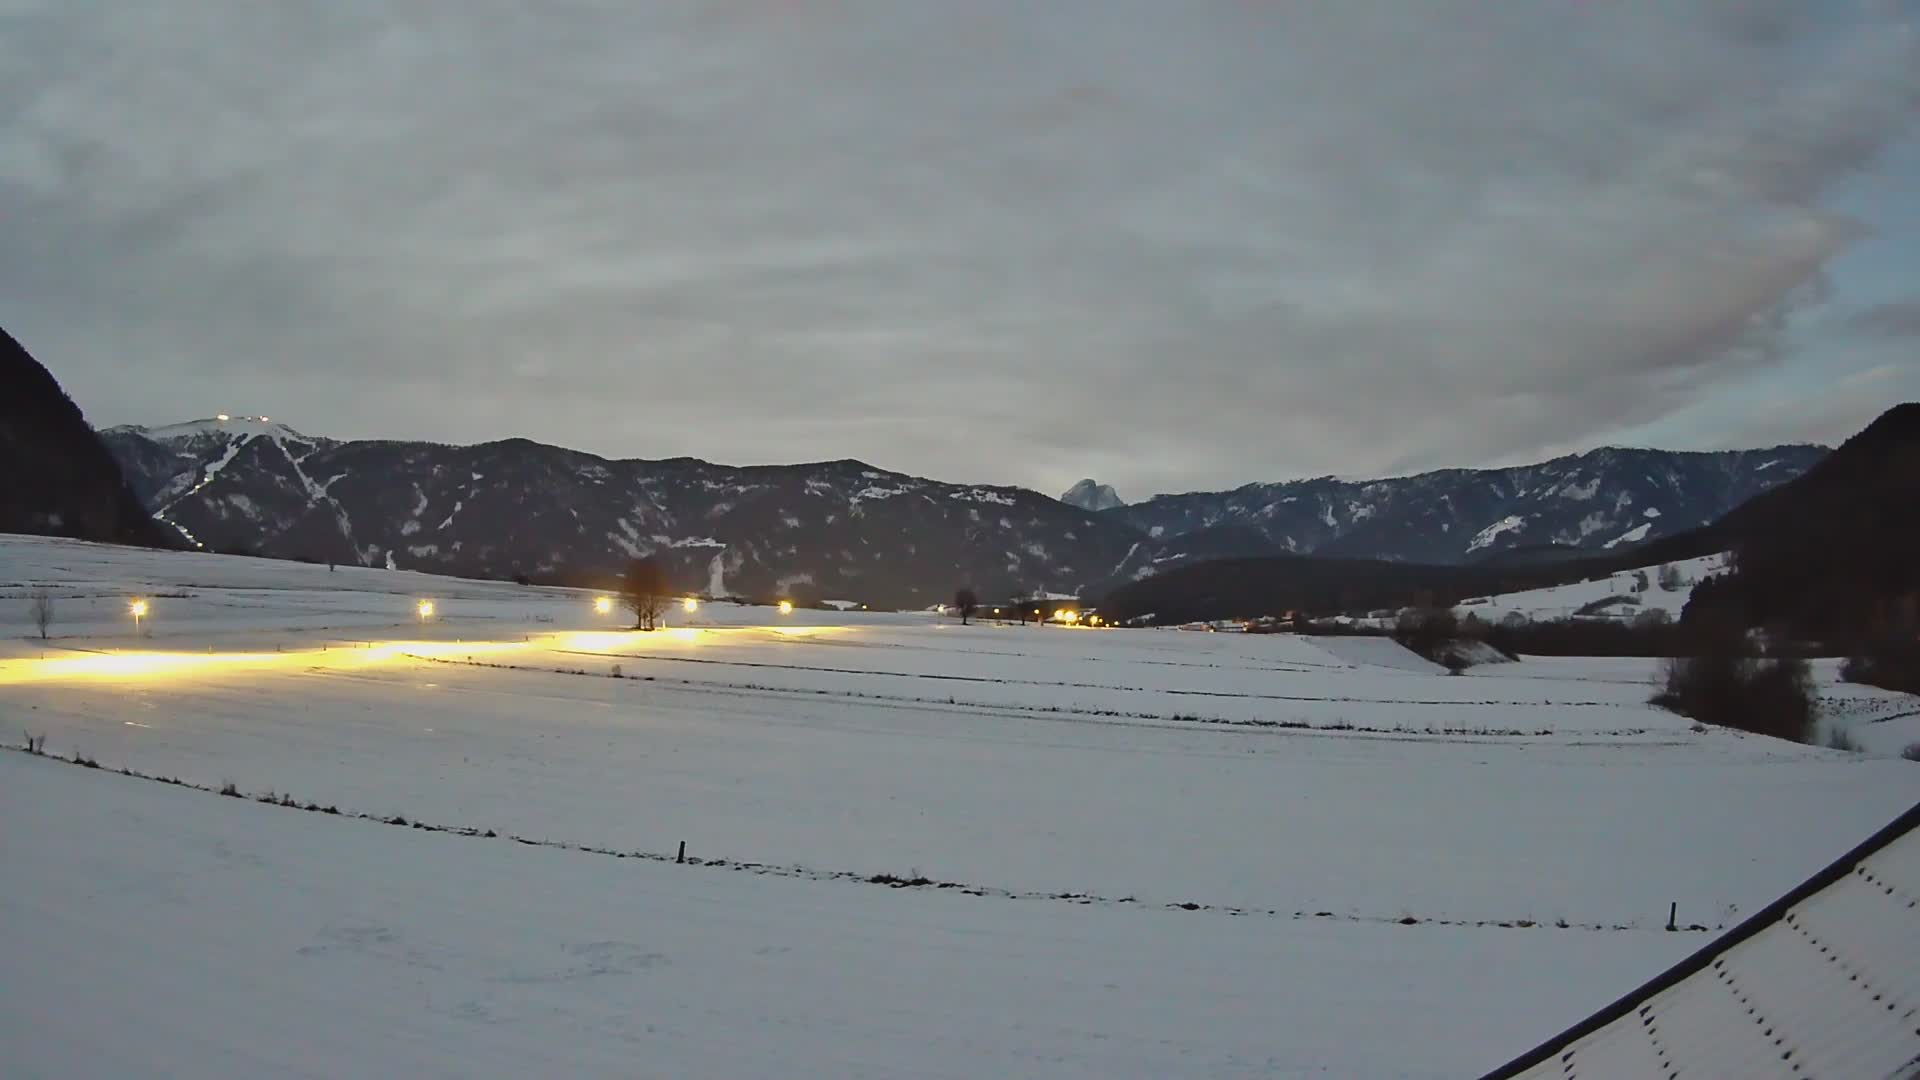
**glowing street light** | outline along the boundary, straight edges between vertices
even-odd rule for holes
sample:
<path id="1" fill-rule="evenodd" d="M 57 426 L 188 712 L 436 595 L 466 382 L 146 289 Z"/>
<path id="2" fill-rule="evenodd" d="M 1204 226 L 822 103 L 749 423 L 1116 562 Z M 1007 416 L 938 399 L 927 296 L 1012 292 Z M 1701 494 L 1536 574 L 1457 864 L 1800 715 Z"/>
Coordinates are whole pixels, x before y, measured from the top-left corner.
<path id="1" fill-rule="evenodd" d="M 598 596 L 593 601 L 593 609 L 598 614 L 605 615 L 611 613 L 613 606 L 611 598 L 604 596 Z"/>
<path id="2" fill-rule="evenodd" d="M 781 600 L 778 605 L 779 612 L 783 615 L 791 615 L 794 606 L 791 600 Z"/>
<path id="3" fill-rule="evenodd" d="M 148 614 L 149 608 L 148 602 L 143 599 L 135 599 L 129 605 L 129 611 L 135 622 L 137 635 L 141 633 L 141 626 L 143 618 Z"/>
<path id="4" fill-rule="evenodd" d="M 216 420 L 223 422 L 230 420 L 230 415 L 225 413 L 221 413 L 216 416 Z"/>
<path id="5" fill-rule="evenodd" d="M 419 618 L 422 623 L 432 618 L 435 612 L 435 606 L 432 600 L 422 599 L 417 603 L 416 608 Z"/>
<path id="6" fill-rule="evenodd" d="M 681 606 L 684 612 L 691 613 L 696 612 L 699 606 L 699 602 L 697 598 L 691 597 L 687 597 L 683 599 Z"/>

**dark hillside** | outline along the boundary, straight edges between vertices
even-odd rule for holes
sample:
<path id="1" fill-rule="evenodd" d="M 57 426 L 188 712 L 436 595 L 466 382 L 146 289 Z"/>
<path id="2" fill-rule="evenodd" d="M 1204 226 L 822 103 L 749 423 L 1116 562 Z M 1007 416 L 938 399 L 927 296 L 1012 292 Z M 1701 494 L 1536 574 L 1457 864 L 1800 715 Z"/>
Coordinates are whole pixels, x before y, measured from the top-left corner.
<path id="1" fill-rule="evenodd" d="M 0 436 L 0 531 L 49 535 L 165 547 L 179 546 L 175 538 L 152 521 L 121 474 L 119 466 L 54 377 L 4 330 L 0 332 Z"/>

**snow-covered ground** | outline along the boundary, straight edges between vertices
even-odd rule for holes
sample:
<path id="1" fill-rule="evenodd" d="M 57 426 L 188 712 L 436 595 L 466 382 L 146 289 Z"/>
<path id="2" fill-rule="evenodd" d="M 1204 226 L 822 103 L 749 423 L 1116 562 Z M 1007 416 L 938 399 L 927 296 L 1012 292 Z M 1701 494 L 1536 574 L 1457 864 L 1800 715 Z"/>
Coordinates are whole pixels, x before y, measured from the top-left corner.
<path id="1" fill-rule="evenodd" d="M 1679 574 L 1678 587 L 1670 590 L 1660 587 L 1660 565 L 1621 571 L 1608 576 L 1576 583 L 1472 599 L 1455 607 L 1461 617 L 1471 614 L 1494 623 L 1516 613 L 1536 621 L 1572 617 L 1591 604 L 1611 599 L 1617 601 L 1598 614 L 1627 618 L 1648 611 L 1660 610 L 1677 619 L 1691 594 L 1693 585 L 1725 568 L 1726 555 L 1714 555 L 1669 563 Z M 1639 588 L 1642 578 L 1647 583 L 1644 589 Z"/>
<path id="2" fill-rule="evenodd" d="M 13 754 L 0 754 L 5 870 L 0 883 L 0 1046 L 31 1075 L 150 1071 L 491 1074 L 574 1071 L 676 1075 L 1460 1075 L 1504 1061 L 1704 943 L 1704 934 L 1660 930 L 1674 901 L 1683 924 L 1720 925 L 1765 903 L 1920 798 L 1920 765 L 1705 730 L 1647 706 L 1649 661 L 1529 660 L 1452 678 L 1383 640 L 961 625 L 927 613 L 793 612 L 708 603 L 654 635 L 622 633 L 578 591 L 0 536 L 0 724 L 105 765 L 444 826 L 496 830 L 501 839 L 457 837 L 260 805 Z M 1850 731 L 1892 725 L 1899 699 L 1835 683 L 1821 678 Z M 670 856 L 682 840 L 701 862 L 752 863 L 759 872 L 592 855 L 564 845 Z M 55 595 L 54 641 L 28 640 L 27 594 Z M 859 880 L 882 874 L 949 884 L 899 890 Z M 137 638 L 125 604 L 138 594 L 152 606 Z"/>

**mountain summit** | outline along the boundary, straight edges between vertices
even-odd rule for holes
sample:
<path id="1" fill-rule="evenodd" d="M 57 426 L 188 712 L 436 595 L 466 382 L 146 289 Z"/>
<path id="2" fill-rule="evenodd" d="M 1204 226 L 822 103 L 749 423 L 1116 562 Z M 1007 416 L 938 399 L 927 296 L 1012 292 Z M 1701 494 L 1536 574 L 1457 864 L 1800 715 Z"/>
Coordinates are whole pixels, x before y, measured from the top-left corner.
<path id="1" fill-rule="evenodd" d="M 1071 506 L 1091 512 L 1096 512 L 1118 508 L 1126 505 L 1112 486 L 1098 483 L 1091 478 L 1079 481 L 1059 497 L 1059 501 Z"/>

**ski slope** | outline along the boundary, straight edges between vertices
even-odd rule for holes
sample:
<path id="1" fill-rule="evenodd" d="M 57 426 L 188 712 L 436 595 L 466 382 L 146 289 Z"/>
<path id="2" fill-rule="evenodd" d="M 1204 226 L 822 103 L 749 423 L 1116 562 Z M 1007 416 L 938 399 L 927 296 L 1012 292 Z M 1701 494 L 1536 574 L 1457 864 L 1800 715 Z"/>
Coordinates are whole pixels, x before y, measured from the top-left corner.
<path id="1" fill-rule="evenodd" d="M 1515 615 L 1538 621 L 1571 618 L 1587 605 L 1611 599 L 1619 601 L 1604 613 L 1616 617 L 1629 617 L 1651 611 L 1661 611 L 1676 619 L 1681 615 L 1695 583 L 1720 571 L 1726 564 L 1726 555 L 1713 555 L 1671 563 L 1680 575 L 1680 587 L 1670 590 L 1660 588 L 1658 565 L 1616 572 L 1610 575 L 1581 582 L 1472 599 L 1456 606 L 1455 610 L 1462 618 L 1470 614 L 1493 623 Z M 1638 590 L 1638 580 L 1643 573 L 1648 587 Z"/>
<path id="2" fill-rule="evenodd" d="M 632 1074 L 693 1075 L 1459 1075 L 1498 1064 L 1701 945 L 1707 932 L 1661 930 L 1672 902 L 1683 926 L 1718 927 L 1765 903 L 1920 798 L 1920 766 L 1693 727 L 1646 704 L 1651 664 L 1537 659 L 1451 678 L 1381 640 L 975 625 L 920 613 L 811 612 L 706 604 L 653 635 L 622 632 L 576 591 L 0 536 L 0 723 L 106 770 L 0 753 L 0 791 L 10 823 L 0 901 L 0 982 L 33 1005 L 0 1020 L 0 1041 L 41 1074 L 114 1073 L 141 1059 L 196 1073 Z M 215 788 L 278 792 L 352 813 L 497 833 L 491 841 L 282 809 L 107 773 L 122 768 Z M 24 597 L 43 588 L 57 597 L 52 641 L 29 640 Z M 134 595 L 151 598 L 141 637 L 125 613 Z M 700 865 L 673 865 L 680 842 Z"/>

